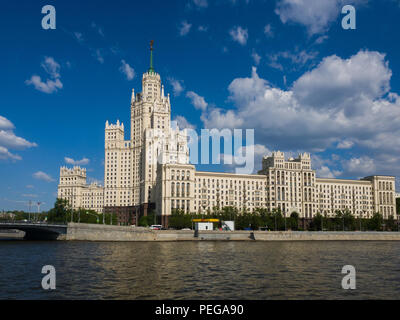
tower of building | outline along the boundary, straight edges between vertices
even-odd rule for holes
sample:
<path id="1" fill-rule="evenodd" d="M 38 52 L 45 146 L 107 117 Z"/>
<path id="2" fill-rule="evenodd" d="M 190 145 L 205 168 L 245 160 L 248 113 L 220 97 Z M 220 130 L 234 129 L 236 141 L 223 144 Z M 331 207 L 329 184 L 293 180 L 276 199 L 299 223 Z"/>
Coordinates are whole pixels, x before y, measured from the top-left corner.
<path id="1" fill-rule="evenodd" d="M 155 72 L 153 64 L 153 40 L 150 44 L 150 68 L 143 74 L 142 81 L 142 92 L 136 93 L 132 89 L 131 110 L 131 141 L 133 148 L 133 159 L 132 163 L 133 181 L 133 204 L 136 205 L 149 202 L 151 190 L 154 186 L 156 181 L 156 161 L 159 151 L 151 145 L 154 143 L 154 136 L 169 135 L 171 110 L 170 103 L 170 97 L 164 95 L 164 88 L 159 74 Z M 156 150 L 153 152 L 146 152 L 146 150 Z"/>
<path id="2" fill-rule="evenodd" d="M 133 150 L 131 141 L 126 141 L 124 138 L 124 124 L 119 122 L 119 119 L 116 124 L 110 124 L 107 120 L 105 127 L 105 143 L 104 178 L 104 204 L 106 207 L 125 206 L 131 206 L 133 203 L 133 172 L 132 168 Z"/>

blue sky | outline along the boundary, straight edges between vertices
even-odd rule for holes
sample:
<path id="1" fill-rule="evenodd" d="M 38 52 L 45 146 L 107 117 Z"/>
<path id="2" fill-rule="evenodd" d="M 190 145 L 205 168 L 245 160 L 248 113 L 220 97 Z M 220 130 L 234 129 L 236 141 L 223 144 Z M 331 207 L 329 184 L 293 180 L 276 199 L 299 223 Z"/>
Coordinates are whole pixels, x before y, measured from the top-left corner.
<path id="1" fill-rule="evenodd" d="M 103 181 L 104 125 L 106 120 L 114 122 L 118 119 L 126 124 L 126 138 L 129 137 L 129 109 L 131 89 L 141 90 L 141 74 L 147 70 L 149 62 L 148 42 L 155 40 L 154 63 L 164 82 L 166 91 L 171 93 L 172 115 L 182 126 L 218 128 L 254 128 L 257 163 L 263 154 L 279 149 L 293 155 L 304 151 L 312 153 L 314 167 L 320 177 L 357 178 L 373 174 L 386 174 L 400 176 L 400 97 L 399 1 L 286 0 L 268 1 L 257 0 L 107 1 L 15 1 L 3 2 L 0 14 L 0 34 L 2 41 L 0 59 L 0 209 L 27 209 L 28 200 L 45 202 L 41 209 L 50 209 L 55 201 L 60 166 L 78 164 L 86 167 L 91 180 Z M 341 26 L 341 6 L 352 3 L 356 9 L 356 30 L 344 30 Z M 56 9 L 56 30 L 42 30 L 41 7 L 51 3 Z M 198 169 L 219 170 L 233 170 L 226 166 L 198 166 Z"/>

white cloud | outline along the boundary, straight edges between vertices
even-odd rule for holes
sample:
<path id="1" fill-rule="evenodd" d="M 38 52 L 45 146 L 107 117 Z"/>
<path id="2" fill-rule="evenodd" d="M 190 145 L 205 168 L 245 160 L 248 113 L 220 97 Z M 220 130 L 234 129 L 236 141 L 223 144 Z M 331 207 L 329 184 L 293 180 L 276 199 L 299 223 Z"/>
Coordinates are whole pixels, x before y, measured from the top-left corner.
<path id="1" fill-rule="evenodd" d="M 201 25 L 198 27 L 198 31 L 203 32 L 204 32 L 208 31 L 208 27 L 206 26 Z"/>
<path id="2" fill-rule="evenodd" d="M 91 161 L 87 158 L 84 158 L 80 160 L 75 160 L 71 158 L 67 157 L 64 157 L 64 161 L 68 164 L 75 165 L 86 165 Z"/>
<path id="3" fill-rule="evenodd" d="M 3 160 L 9 160 L 7 159 L 14 160 L 21 160 L 22 158 L 18 155 L 12 153 L 8 151 L 8 149 L 2 146 L 0 146 L 0 159 Z"/>
<path id="4" fill-rule="evenodd" d="M 233 40 L 244 46 L 245 45 L 246 45 L 248 38 L 248 30 L 246 29 L 244 29 L 240 26 L 239 26 L 232 28 L 229 32 L 229 33 Z"/>
<path id="5" fill-rule="evenodd" d="M 376 167 L 375 163 L 373 159 L 367 156 L 361 156 L 363 157 L 356 158 L 352 158 L 348 160 L 343 161 L 343 168 L 349 173 L 355 175 L 359 175 L 364 176 L 374 174 L 376 171 Z"/>
<path id="6" fill-rule="evenodd" d="M 322 35 L 318 37 L 315 41 L 316 44 L 321 44 L 330 37 L 326 35 Z"/>
<path id="7" fill-rule="evenodd" d="M 179 115 L 175 117 L 174 121 L 176 121 L 178 125 L 179 128 L 182 129 L 188 128 L 189 129 L 195 129 L 196 127 L 196 126 L 188 122 L 186 118 L 182 116 Z"/>
<path id="8" fill-rule="evenodd" d="M 51 57 L 45 57 L 45 59 L 41 64 L 42 68 L 53 78 L 55 79 L 60 78 L 60 72 L 59 74 L 60 69 L 60 65 Z"/>
<path id="9" fill-rule="evenodd" d="M 355 171 L 353 163 L 368 168 L 360 171 L 373 175 L 375 169 L 384 174 L 400 175 L 400 103 L 400 96 L 390 91 L 390 78 L 392 73 L 383 54 L 377 52 L 361 51 L 347 59 L 343 59 L 334 55 L 326 58 L 318 65 L 298 78 L 290 89 L 284 90 L 274 87 L 266 80 L 259 77 L 254 67 L 251 77 L 234 79 L 229 86 L 230 98 L 236 108 L 229 110 L 208 107 L 201 118 L 207 128 L 254 128 L 257 143 L 267 144 L 274 149 L 291 150 L 301 150 L 315 153 L 339 146 L 348 148 L 356 146 L 357 155 L 352 155 L 354 159 L 361 159 L 358 163 L 354 160 L 344 165 L 342 176 Z M 327 171 L 320 166 L 320 172 Z M 374 160 L 368 162 L 366 156 Z"/>
<path id="10" fill-rule="evenodd" d="M 181 24 L 180 28 L 179 29 L 179 34 L 182 36 L 184 36 L 188 34 L 189 33 L 192 26 L 192 24 L 190 24 L 186 21 L 183 21 Z"/>
<path id="11" fill-rule="evenodd" d="M 258 65 L 259 65 L 259 64 L 261 60 L 261 56 L 259 55 L 254 51 L 253 51 L 251 56 L 252 56 L 253 59 L 255 64 Z"/>
<path id="12" fill-rule="evenodd" d="M 104 57 L 102 51 L 100 49 L 96 49 L 95 51 L 94 49 L 93 55 L 99 63 L 103 64 L 104 62 Z"/>
<path id="13" fill-rule="evenodd" d="M 173 90 L 174 96 L 178 96 L 184 91 L 183 82 L 183 81 L 175 79 L 170 77 L 171 78 L 168 78 L 169 83 L 170 83 L 173 88 Z"/>
<path id="14" fill-rule="evenodd" d="M 324 178 L 335 178 L 335 176 L 331 170 L 326 166 L 322 166 L 322 167 L 316 170 L 317 177 Z"/>
<path id="15" fill-rule="evenodd" d="M 281 21 L 285 24 L 289 22 L 292 22 L 304 25 L 307 29 L 310 35 L 321 33 L 326 31 L 330 23 L 334 21 L 338 16 L 340 11 L 339 6 L 341 1 L 339 0 L 280 0 L 277 4 L 275 12 L 279 16 Z"/>
<path id="16" fill-rule="evenodd" d="M 233 5 L 239 4 L 240 2 L 240 0 L 227 0 Z M 242 1 L 246 4 L 249 4 L 250 0 L 244 0 Z"/>
<path id="17" fill-rule="evenodd" d="M 14 129 L 14 127 L 13 123 L 6 118 L 2 116 L 0 116 L 0 129 L 9 130 Z"/>
<path id="18" fill-rule="evenodd" d="M 119 69 L 121 73 L 123 73 L 125 75 L 127 80 L 132 80 L 135 76 L 135 72 L 133 68 L 127 63 L 126 64 L 125 60 L 121 60 L 121 65 Z"/>
<path id="19" fill-rule="evenodd" d="M 299 52 L 297 48 L 294 52 L 286 51 L 279 52 L 274 54 L 270 54 L 268 57 L 269 61 L 269 66 L 279 70 L 283 71 L 284 68 L 281 62 L 283 60 L 287 60 L 293 65 L 295 70 L 300 67 L 302 67 L 309 62 L 314 60 L 318 56 L 318 52 L 313 51 L 309 51 L 303 50 Z"/>
<path id="20" fill-rule="evenodd" d="M 13 131 L 7 130 L 0 130 L 0 146 L 2 146 L 15 149 L 22 149 L 26 148 L 35 147 L 38 145 L 35 143 L 30 142 L 23 138 L 16 136 Z"/>
<path id="21" fill-rule="evenodd" d="M 247 41 L 248 37 L 249 39 L 249 34 L 247 30 L 248 29 L 243 29 L 242 27 L 238 26 L 239 27 L 235 27 L 230 30 L 229 33 L 233 40 L 239 43 L 243 46 L 246 45 Z"/>
<path id="22" fill-rule="evenodd" d="M 42 180 L 47 182 L 51 182 L 55 181 L 52 177 L 44 172 L 40 171 L 39 171 L 35 173 L 34 172 L 33 176 L 35 179 Z"/>
<path id="23" fill-rule="evenodd" d="M 55 81 L 47 79 L 46 82 L 43 82 L 40 76 L 34 75 L 29 79 L 24 82 L 28 85 L 32 85 L 34 86 L 36 90 L 46 93 L 50 94 L 57 91 L 58 89 L 62 89 L 63 85 L 59 79 L 56 79 Z"/>
<path id="24" fill-rule="evenodd" d="M 205 113 L 201 116 L 201 120 L 203 121 L 205 128 L 222 128 L 226 127 L 231 128 L 243 128 L 243 119 L 237 116 L 237 113 L 233 110 L 225 110 L 218 108 L 212 108 Z"/>
<path id="25" fill-rule="evenodd" d="M 365 111 L 365 102 L 370 101 L 379 97 L 388 92 L 390 88 L 390 80 L 392 73 L 388 67 L 388 63 L 385 59 L 385 55 L 374 51 L 360 51 L 356 54 L 348 59 L 342 59 L 335 55 L 324 58 L 318 67 L 306 73 L 295 82 L 293 88 L 294 95 L 303 104 L 309 105 L 318 108 L 329 109 L 337 107 L 338 103 L 342 103 L 343 111 L 348 115 Z"/>
<path id="26" fill-rule="evenodd" d="M 270 156 L 271 152 L 268 148 L 263 145 L 259 144 L 254 144 L 256 145 L 241 146 L 236 149 L 233 154 L 220 153 L 217 158 L 221 163 L 230 167 L 241 167 L 247 163 L 244 163 L 250 159 L 254 165 L 254 168 L 249 168 L 250 172 L 248 174 L 256 172 L 262 168 L 262 158 L 265 156 Z M 248 162 L 247 165 L 251 165 Z"/>
<path id="27" fill-rule="evenodd" d="M 264 28 L 264 34 L 269 38 L 273 38 L 274 34 L 272 30 L 272 28 L 271 24 L 267 24 Z"/>
<path id="28" fill-rule="evenodd" d="M 14 154 L 8 150 L 9 148 L 22 150 L 23 149 L 37 146 L 37 144 L 29 141 L 23 138 L 16 136 L 13 131 L 15 128 L 14 124 L 6 118 L 0 115 L 0 160 L 8 160 L 6 159 L 14 160 L 21 160 L 22 158 L 18 155 Z"/>
<path id="29" fill-rule="evenodd" d="M 201 8 L 207 8 L 208 6 L 208 1 L 206 0 L 193 0 L 193 3 L 196 7 Z"/>
<path id="30" fill-rule="evenodd" d="M 354 142 L 350 140 L 344 140 L 340 141 L 337 145 L 337 148 L 340 149 L 349 149 L 353 147 L 354 146 Z"/>
<path id="31" fill-rule="evenodd" d="M 190 98 L 191 100 L 192 105 L 197 109 L 199 109 L 205 111 L 207 108 L 208 104 L 205 100 L 204 97 L 200 96 L 194 92 L 193 91 L 189 91 L 188 93 L 187 91 L 186 97 Z"/>
<path id="32" fill-rule="evenodd" d="M 300 24 L 306 27 L 309 35 L 320 34 L 326 32 L 333 21 L 337 20 L 342 6 L 346 4 L 356 4 L 360 5 L 368 0 L 353 0 L 349 1 L 345 0 L 279 0 L 276 6 L 275 13 L 279 16 L 282 23 L 293 23 Z"/>
<path id="33" fill-rule="evenodd" d="M 78 42 L 81 43 L 84 41 L 83 34 L 79 32 L 74 32 L 73 35 Z"/>
<path id="34" fill-rule="evenodd" d="M 312 162 L 312 166 L 316 171 L 317 177 L 326 178 L 335 178 L 341 175 L 342 173 L 341 171 L 332 169 L 331 167 L 332 167 L 339 162 L 340 159 L 341 158 L 335 155 L 330 159 L 326 159 L 316 154 L 312 154 L 311 157 Z"/>
<path id="35" fill-rule="evenodd" d="M 104 37 L 104 33 L 102 28 L 94 22 L 92 22 L 91 27 L 97 31 L 97 33 L 103 37 Z"/>
<path id="36" fill-rule="evenodd" d="M 45 57 L 45 60 L 41 64 L 41 66 L 46 72 L 49 76 L 51 78 L 44 81 L 42 81 L 41 77 L 37 75 L 32 75 L 30 79 L 24 82 L 28 85 L 33 85 L 36 90 L 46 93 L 50 94 L 58 90 L 63 88 L 63 84 L 60 80 L 61 75 L 60 74 L 60 65 L 51 57 Z"/>

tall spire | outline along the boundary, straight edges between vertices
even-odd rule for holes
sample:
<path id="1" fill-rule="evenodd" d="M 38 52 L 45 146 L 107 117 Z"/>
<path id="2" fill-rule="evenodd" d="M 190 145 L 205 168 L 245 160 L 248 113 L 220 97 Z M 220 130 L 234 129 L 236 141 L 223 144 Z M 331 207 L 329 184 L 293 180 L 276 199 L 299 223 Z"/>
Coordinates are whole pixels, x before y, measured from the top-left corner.
<path id="1" fill-rule="evenodd" d="M 151 40 L 150 43 L 150 67 L 148 71 L 149 73 L 153 73 L 155 72 L 153 66 L 153 48 L 154 40 Z"/>

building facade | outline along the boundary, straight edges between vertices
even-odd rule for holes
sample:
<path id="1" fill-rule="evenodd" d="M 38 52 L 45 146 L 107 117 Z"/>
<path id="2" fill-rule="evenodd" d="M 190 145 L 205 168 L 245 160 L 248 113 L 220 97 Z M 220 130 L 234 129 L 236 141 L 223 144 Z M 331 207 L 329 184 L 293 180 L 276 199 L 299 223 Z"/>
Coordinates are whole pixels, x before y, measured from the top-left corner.
<path id="1" fill-rule="evenodd" d="M 86 169 L 75 166 L 73 168 L 61 167 L 60 170 L 60 178 L 58 188 L 58 198 L 67 200 L 72 209 L 76 210 L 80 208 L 91 210 L 101 213 L 103 212 L 104 204 L 104 191 L 103 187 L 96 183 L 87 184 L 86 177 Z"/>
<path id="2" fill-rule="evenodd" d="M 215 172 L 205 172 L 197 171 L 193 165 L 160 164 L 158 173 L 156 210 L 158 214 L 164 217 L 162 221 L 167 221 L 167 217 L 176 209 L 182 210 L 187 213 L 192 212 L 201 213 L 220 209 L 227 206 L 234 207 L 241 211 L 252 211 L 257 208 L 279 209 L 286 218 L 293 212 L 297 212 L 301 218 L 310 219 L 318 213 L 329 216 L 334 216 L 338 210 L 351 212 L 355 217 L 371 218 L 374 212 L 379 212 L 387 219 L 391 214 L 397 219 L 395 200 L 395 178 L 391 176 L 371 176 L 356 180 L 318 178 L 312 168 L 310 155 L 306 153 L 300 154 L 298 158 L 285 160 L 284 153 L 277 151 L 263 158 L 262 169 L 256 174 L 250 175 Z"/>
<path id="3" fill-rule="evenodd" d="M 99 212 L 120 212 L 124 223 L 130 220 L 129 216 L 134 213 L 137 221 L 139 208 L 154 208 L 164 225 L 168 225 L 168 218 L 174 210 L 178 209 L 188 213 L 194 212 L 199 213 L 230 206 L 242 211 L 252 211 L 257 208 L 278 209 L 286 216 L 296 211 L 302 218 L 310 219 L 318 213 L 333 216 L 337 210 L 348 210 L 357 217 L 371 217 L 374 212 L 380 212 L 386 219 L 392 214 L 396 219 L 395 188 L 395 178 L 391 176 L 371 176 L 358 180 L 318 178 L 315 171 L 312 167 L 310 154 L 304 153 L 295 158 L 286 159 L 283 152 L 277 151 L 262 159 L 262 169 L 256 174 L 240 174 L 197 171 L 194 165 L 190 164 L 187 133 L 171 123 L 171 111 L 170 94 L 165 95 L 160 75 L 155 72 L 153 65 L 153 48 L 151 47 L 150 69 L 142 76 L 142 91 L 137 93 L 132 89 L 130 109 L 131 123 L 130 139 L 126 140 L 124 124 L 117 121 L 114 125 L 106 121 L 105 128 L 104 187 L 86 184 L 86 170 L 78 167 L 70 169 L 64 167 L 60 169 L 60 182 L 58 190 L 58 197 L 68 199 L 74 208 L 81 208 L 93 209 Z"/>

